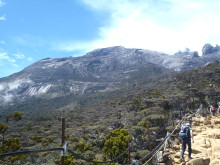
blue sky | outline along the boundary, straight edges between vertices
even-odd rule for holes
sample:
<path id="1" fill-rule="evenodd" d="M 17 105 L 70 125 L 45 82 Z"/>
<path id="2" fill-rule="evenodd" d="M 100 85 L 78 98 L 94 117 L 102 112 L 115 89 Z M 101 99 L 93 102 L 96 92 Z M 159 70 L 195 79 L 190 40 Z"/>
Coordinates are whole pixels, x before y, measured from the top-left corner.
<path id="1" fill-rule="evenodd" d="M 220 15 L 220 0 L 214 0 L 139 0 L 55 0 L 0 0 L 0 77 L 4 77 L 21 70 L 27 66 L 41 59 L 49 57 L 52 58 L 58 58 L 72 56 L 80 56 L 94 49 L 120 45 L 129 48 L 140 48 L 164 52 L 170 54 L 189 48 L 200 52 L 204 43 L 220 44 L 220 23 L 219 19 Z"/>

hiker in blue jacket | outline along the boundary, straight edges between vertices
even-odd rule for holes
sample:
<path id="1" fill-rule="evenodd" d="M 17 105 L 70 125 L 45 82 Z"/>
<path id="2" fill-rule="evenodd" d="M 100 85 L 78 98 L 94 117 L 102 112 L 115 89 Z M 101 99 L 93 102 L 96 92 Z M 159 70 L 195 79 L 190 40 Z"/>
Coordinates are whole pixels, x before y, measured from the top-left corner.
<path id="1" fill-rule="evenodd" d="M 191 144 L 191 139 L 192 137 L 192 142 L 195 142 L 193 141 L 192 130 L 190 126 L 190 123 L 187 123 L 185 124 L 181 127 L 180 136 L 182 139 L 182 148 L 181 155 L 181 159 L 184 160 L 184 153 L 186 149 L 186 144 L 188 147 L 188 158 L 191 159 L 192 159 L 191 155 L 192 151 Z"/>
<path id="2" fill-rule="evenodd" d="M 218 106 L 218 110 L 217 108 L 219 115 L 220 113 L 220 102 L 218 102 L 217 104 Z"/>

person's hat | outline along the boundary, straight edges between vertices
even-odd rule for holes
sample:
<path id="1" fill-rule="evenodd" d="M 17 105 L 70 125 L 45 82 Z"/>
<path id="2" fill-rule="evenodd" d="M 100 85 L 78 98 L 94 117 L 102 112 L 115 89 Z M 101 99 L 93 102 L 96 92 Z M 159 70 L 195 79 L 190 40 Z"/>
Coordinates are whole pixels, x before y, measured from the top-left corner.
<path id="1" fill-rule="evenodd" d="M 190 123 L 187 123 L 184 125 L 189 126 L 190 126 Z"/>

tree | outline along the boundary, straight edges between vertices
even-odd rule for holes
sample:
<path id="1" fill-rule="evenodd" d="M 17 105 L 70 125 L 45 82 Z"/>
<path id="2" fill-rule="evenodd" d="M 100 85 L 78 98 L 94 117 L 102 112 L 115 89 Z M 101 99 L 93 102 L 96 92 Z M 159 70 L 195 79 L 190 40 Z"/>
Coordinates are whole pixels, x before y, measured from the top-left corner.
<path id="1" fill-rule="evenodd" d="M 11 126 L 16 122 L 22 119 L 23 117 L 22 113 L 20 112 L 15 112 L 12 114 L 7 114 L 5 118 L 5 124 L 4 122 L 0 122 L 0 133 L 2 136 L 2 142 L 0 146 L 0 153 L 3 153 L 14 152 L 20 149 L 21 147 L 20 141 L 18 137 L 11 138 L 7 139 L 5 139 L 5 132 L 9 129 L 9 125 Z M 14 163 L 16 161 L 20 160 L 25 158 L 25 155 L 20 155 L 16 156 L 12 156 L 7 158 L 2 158 L 0 161 L 1 162 L 7 162 L 7 165 L 9 162 Z"/>
<path id="2" fill-rule="evenodd" d="M 14 152 L 20 149 L 21 148 L 21 144 L 19 139 L 20 138 L 16 137 L 11 139 L 6 139 L 4 145 L 0 145 L 0 153 L 5 153 Z M 11 164 L 8 162 L 12 162 L 10 163 L 14 164 L 14 162 L 25 158 L 27 156 L 25 155 L 16 155 L 18 156 L 13 156 L 9 157 L 1 158 L 0 163 L 3 163 L 3 161 L 5 165 L 5 163 L 7 164 Z"/>
<path id="3" fill-rule="evenodd" d="M 0 125 L 0 133 L 2 136 L 2 145 L 4 145 L 5 132 L 9 129 L 9 125 L 15 124 L 13 123 L 19 121 L 23 118 L 23 116 L 21 112 L 15 112 L 12 114 L 7 114 L 5 118 L 5 123 L 1 122 Z"/>
<path id="4" fill-rule="evenodd" d="M 118 128 L 108 133 L 105 138 L 106 140 L 104 144 L 104 151 L 105 155 L 112 159 L 116 157 L 126 150 L 127 146 L 128 148 L 128 143 L 131 138 L 131 137 L 126 129 Z M 126 154 L 120 158 L 118 162 L 121 163 L 125 163 L 124 158 L 127 157 L 127 154 Z"/>
<path id="5" fill-rule="evenodd" d="M 7 124 L 0 122 L 0 134 L 4 134 L 6 130 L 7 131 L 9 127 Z"/>

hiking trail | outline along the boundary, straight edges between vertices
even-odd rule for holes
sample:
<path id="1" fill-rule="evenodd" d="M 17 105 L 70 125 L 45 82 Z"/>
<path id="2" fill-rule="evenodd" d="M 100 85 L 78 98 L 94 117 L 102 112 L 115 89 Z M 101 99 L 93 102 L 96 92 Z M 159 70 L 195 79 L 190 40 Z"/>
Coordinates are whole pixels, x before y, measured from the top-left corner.
<path id="1" fill-rule="evenodd" d="M 170 147 L 166 148 L 169 154 L 170 161 L 170 164 L 175 165 L 181 165 L 179 164 L 186 165 L 220 165 L 220 116 L 209 116 L 206 117 L 198 116 L 195 117 L 192 117 L 192 125 L 194 144 L 192 141 L 192 158 L 194 159 L 188 160 L 188 146 L 184 155 L 185 159 L 184 161 L 180 159 L 180 153 L 182 148 L 181 144 L 181 140 L 182 139 L 178 138 L 172 139 L 174 140 L 169 143 L 171 143 Z"/>

